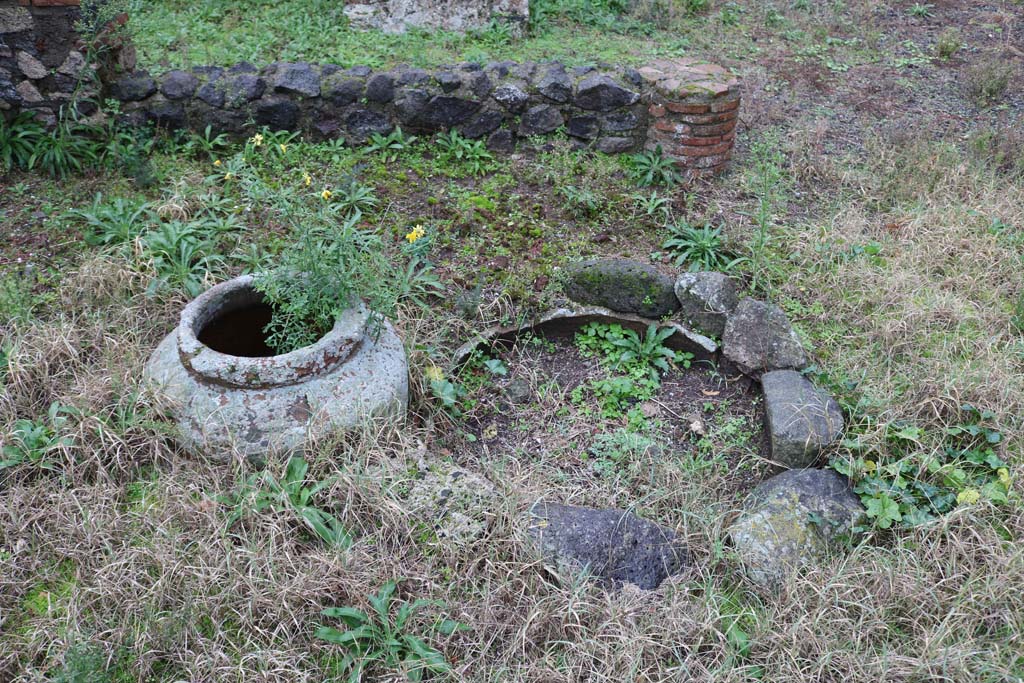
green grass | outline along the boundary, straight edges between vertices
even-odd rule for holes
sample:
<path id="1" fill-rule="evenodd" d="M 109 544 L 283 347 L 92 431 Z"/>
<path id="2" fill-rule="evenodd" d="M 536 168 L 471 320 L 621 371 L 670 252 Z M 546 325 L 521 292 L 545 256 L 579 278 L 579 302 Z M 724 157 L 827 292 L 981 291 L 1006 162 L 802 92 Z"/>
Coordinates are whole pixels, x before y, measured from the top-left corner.
<path id="1" fill-rule="evenodd" d="M 636 65 L 657 56 L 678 56 L 689 50 L 688 30 L 659 30 L 649 24 L 612 22 L 627 29 L 620 33 L 572 23 L 556 12 L 531 28 L 525 40 L 511 40 L 500 32 L 482 31 L 466 35 L 415 30 L 399 35 L 350 29 L 342 9 L 344 4 L 322 0 L 294 0 L 290 2 L 255 1 L 242 4 L 225 0 L 213 0 L 199 4 L 177 0 L 135 3 L 131 13 L 131 27 L 143 64 L 155 72 L 197 64 L 230 65 L 245 60 L 259 65 L 275 61 L 304 61 L 387 68 L 402 63 L 422 68 L 461 61 L 524 60 L 558 59 L 573 65 L 606 61 Z M 687 28 L 698 32 L 703 18 L 688 23 Z M 224 40 L 224 32 L 230 32 L 231 40 Z"/>

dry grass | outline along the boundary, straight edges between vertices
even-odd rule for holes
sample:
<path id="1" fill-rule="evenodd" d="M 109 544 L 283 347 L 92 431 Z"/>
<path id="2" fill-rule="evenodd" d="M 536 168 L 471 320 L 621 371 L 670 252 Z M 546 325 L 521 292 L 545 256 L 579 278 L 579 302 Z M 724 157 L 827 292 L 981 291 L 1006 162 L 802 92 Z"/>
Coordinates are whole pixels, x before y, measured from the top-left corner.
<path id="1" fill-rule="evenodd" d="M 148 273 L 116 257 L 89 255 L 63 272 L 58 300 L 32 321 L 0 320 L 0 342 L 10 349 L 0 401 L 0 440 L 7 440 L 16 419 L 41 417 L 53 401 L 79 409 L 66 428 L 71 441 L 56 451 L 59 475 L 24 470 L 0 483 L 0 681 L 49 681 L 83 644 L 112 672 L 97 681 L 325 681 L 340 652 L 312 636 L 325 605 L 367 606 L 367 597 L 387 581 L 401 579 L 401 598 L 438 600 L 419 617 L 418 630 L 441 613 L 466 623 L 470 630 L 433 641 L 454 665 L 452 680 L 486 683 L 820 682 L 1018 683 L 1024 679 L 1024 563 L 1021 453 L 1024 406 L 1024 342 L 1013 318 L 1022 287 L 1024 188 L 1020 177 L 1018 120 L 980 125 L 970 145 L 960 138 L 925 139 L 932 122 L 922 117 L 886 129 L 814 111 L 805 98 L 842 109 L 843 101 L 802 82 L 776 93 L 787 65 L 750 67 L 742 146 L 778 125 L 789 188 L 774 215 L 766 286 L 786 309 L 831 377 L 858 383 L 847 400 L 863 399 L 873 418 L 861 438 L 885 449 L 884 424 L 908 421 L 935 435 L 952 422 L 965 402 L 994 411 L 1004 439 L 1000 454 L 1011 463 L 1016 497 L 1007 507 L 965 506 L 924 528 L 872 536 L 769 592 L 746 581 L 725 542 L 724 529 L 743 496 L 730 473 L 656 460 L 614 480 L 590 481 L 565 465 L 574 445 L 518 453 L 513 449 L 471 450 L 460 436 L 465 424 L 436 410 L 422 374 L 476 328 L 515 317 L 519 306 L 491 285 L 472 324 L 450 312 L 404 308 L 395 319 L 410 351 L 413 411 L 404 425 L 377 425 L 311 449 L 311 477 L 339 476 L 320 499 L 358 538 L 348 551 L 330 550 L 304 535 L 298 522 L 286 513 L 250 516 L 229 530 L 219 497 L 234 490 L 251 471 L 246 465 L 217 466 L 177 453 L 140 384 L 140 368 L 160 337 L 173 327 L 182 299 L 147 299 Z M 685 535 L 695 567 L 651 592 L 604 589 L 578 576 L 554 574 L 530 553 L 520 521 L 522 510 L 539 497 L 569 502 L 634 506 Z M 431 522 L 410 512 L 400 493 L 424 457 L 451 461 L 490 479 L 499 491 L 485 536 L 465 544 L 439 543 L 429 532 Z M 736 173 L 677 200 L 721 220 L 738 243 L 751 244 L 750 157 L 742 155 Z M 885 4 L 871 1 L 842 14 L 827 2 L 785 16 L 837 35 L 875 20 Z M 160 208 L 166 216 L 184 218 L 197 210 L 184 179 Z M 736 29 L 715 24 L 696 43 L 724 40 Z M 758 4 L 743 15 L 747 23 L 766 22 L 766 8 Z M 540 413 L 565 402 L 554 392 L 538 399 Z M 645 258 L 648 242 L 613 247 Z M 870 242 L 882 247 L 876 260 L 855 251 Z M 749 652 L 736 645 L 734 623 L 749 637 Z M 545 379 L 526 368 L 523 376 L 537 389 Z M 529 158 L 514 168 L 542 177 Z"/>

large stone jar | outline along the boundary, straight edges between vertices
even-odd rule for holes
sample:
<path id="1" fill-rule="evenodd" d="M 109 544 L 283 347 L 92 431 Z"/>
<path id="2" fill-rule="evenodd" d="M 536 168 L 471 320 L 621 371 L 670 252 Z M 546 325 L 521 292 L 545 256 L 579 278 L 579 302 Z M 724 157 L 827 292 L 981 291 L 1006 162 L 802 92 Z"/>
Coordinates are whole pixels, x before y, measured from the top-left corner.
<path id="1" fill-rule="evenodd" d="M 271 309 L 254 287 L 252 276 L 243 276 L 212 287 L 183 308 L 179 326 L 161 342 L 146 365 L 145 376 L 154 390 L 170 406 L 182 444 L 195 453 L 223 462 L 236 455 L 259 459 L 273 452 L 289 453 L 301 447 L 306 440 L 354 426 L 372 416 L 400 417 L 408 406 L 408 361 L 401 341 L 389 322 L 372 320 L 370 311 L 361 303 L 345 311 L 333 328 L 314 344 L 277 356 L 266 344 L 263 328 L 270 319 Z"/>

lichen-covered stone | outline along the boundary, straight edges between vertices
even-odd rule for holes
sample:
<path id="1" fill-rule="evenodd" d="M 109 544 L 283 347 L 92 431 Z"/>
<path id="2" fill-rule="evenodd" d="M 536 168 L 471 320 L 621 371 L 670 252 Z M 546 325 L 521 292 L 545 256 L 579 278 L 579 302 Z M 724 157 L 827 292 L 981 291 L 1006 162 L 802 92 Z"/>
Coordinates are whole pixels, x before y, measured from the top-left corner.
<path id="1" fill-rule="evenodd" d="M 498 87 L 493 91 L 491 97 L 509 111 L 515 113 L 519 113 L 524 110 L 529 100 L 529 95 L 516 85 L 510 84 L 506 84 Z"/>
<path id="2" fill-rule="evenodd" d="M 567 296 L 578 303 L 600 306 L 616 311 L 631 313 L 650 318 L 658 318 L 672 313 L 678 309 L 679 303 L 674 292 L 674 282 L 671 277 L 660 273 L 650 265 L 626 259 L 591 259 L 572 264 L 566 268 L 565 291 Z"/>
<path id="3" fill-rule="evenodd" d="M 369 101 L 385 104 L 393 100 L 395 91 L 394 80 L 389 74 L 377 74 L 368 80 L 366 86 L 366 96 Z"/>
<path id="4" fill-rule="evenodd" d="M 596 149 L 601 152 L 607 154 L 617 154 L 627 152 L 634 149 L 638 144 L 636 140 L 630 137 L 608 136 L 602 136 L 596 143 Z"/>
<path id="5" fill-rule="evenodd" d="M 461 32 L 477 29 L 485 29 L 493 22 L 507 22 L 512 28 L 514 33 L 518 33 L 529 18 L 529 0 L 462 0 L 456 3 L 445 0 L 361 0 L 357 2 L 345 3 L 344 12 L 351 25 L 356 28 L 376 28 L 388 33 L 402 33 L 409 27 L 421 27 Z"/>
<path id="6" fill-rule="evenodd" d="M 786 471 L 760 484 L 751 494 L 739 518 L 727 531 L 733 545 L 749 577 L 758 584 L 771 585 L 784 580 L 801 567 L 820 561 L 839 538 L 849 536 L 865 511 L 845 477 L 830 469 L 804 469 Z"/>
<path id="7" fill-rule="evenodd" d="M 498 493 L 493 484 L 482 476 L 440 461 L 420 462 L 414 480 L 408 484 L 408 494 L 401 496 L 404 507 L 430 525 L 439 540 L 460 544 L 471 542 L 480 538 L 495 515 L 495 509 L 500 502 Z"/>
<path id="8" fill-rule="evenodd" d="M 515 138 L 512 132 L 507 129 L 502 128 L 492 133 L 488 138 L 486 145 L 489 150 L 506 153 L 510 153 L 515 150 L 516 142 Z"/>
<path id="9" fill-rule="evenodd" d="M 501 112 L 490 110 L 479 112 L 471 119 L 459 127 L 460 134 L 469 139 L 477 139 L 485 136 L 493 132 L 499 128 L 503 122 L 505 117 Z"/>
<path id="10" fill-rule="evenodd" d="M 823 448 L 838 440 L 842 433 L 844 421 L 842 412 L 837 402 L 825 391 L 817 388 L 800 373 L 792 370 L 779 370 L 763 374 L 761 378 L 765 404 L 765 419 L 771 446 L 772 459 L 791 468 L 809 467 L 815 464 Z"/>
<path id="11" fill-rule="evenodd" d="M 269 127 L 274 130 L 295 130 L 301 111 L 295 102 L 283 96 L 269 96 L 258 101 L 255 106 L 254 118 L 257 124 Z"/>
<path id="12" fill-rule="evenodd" d="M 590 115 L 582 115 L 570 118 L 566 127 L 566 133 L 570 136 L 585 140 L 592 140 L 597 137 L 600 131 L 599 121 L 596 116 Z"/>
<path id="13" fill-rule="evenodd" d="M 573 93 L 573 81 L 565 71 L 564 67 L 560 64 L 549 67 L 536 85 L 538 92 L 545 97 L 554 102 L 561 104 L 569 102 Z"/>
<path id="14" fill-rule="evenodd" d="M 238 109 L 260 98 L 266 90 L 266 83 L 258 74 L 250 72 L 241 72 L 221 79 L 224 96 L 224 105 L 232 109 Z"/>
<path id="15" fill-rule="evenodd" d="M 26 77 L 34 80 L 38 80 L 46 77 L 48 71 L 44 64 L 28 53 L 23 51 L 16 52 L 16 62 L 18 67 Z"/>
<path id="16" fill-rule="evenodd" d="M 723 355 L 743 373 L 754 376 L 780 369 L 801 369 L 807 365 L 807 357 L 801 343 L 784 312 L 776 306 L 748 298 L 741 301 L 733 312 L 728 316 L 723 336 Z"/>
<path id="17" fill-rule="evenodd" d="M 679 276 L 675 283 L 675 294 L 680 303 L 680 317 L 688 324 L 698 330 L 719 338 L 723 335 L 728 315 L 736 308 L 738 301 L 735 285 L 729 277 L 722 273 L 714 272 L 688 272 Z"/>
<path id="18" fill-rule="evenodd" d="M 362 97 L 365 86 L 364 82 L 343 72 L 322 75 L 321 86 L 321 97 L 335 106 L 342 107 L 355 103 Z"/>
<path id="19" fill-rule="evenodd" d="M 21 7 L 6 7 L 0 7 L 0 34 L 15 33 L 30 30 L 33 26 L 33 19 L 28 9 Z"/>
<path id="20" fill-rule="evenodd" d="M 346 128 L 356 142 L 361 142 L 366 140 L 375 133 L 385 135 L 390 133 L 394 128 L 387 116 L 379 112 L 360 108 L 352 111 L 346 116 L 345 123 Z"/>
<path id="21" fill-rule="evenodd" d="M 680 572 L 689 565 L 689 556 L 681 541 L 673 531 L 624 510 L 600 509 L 538 502 L 527 515 L 528 533 L 544 556 L 562 566 L 577 570 L 584 569 L 604 582 L 617 586 L 628 582 L 648 591 L 657 588 L 664 579 Z"/>

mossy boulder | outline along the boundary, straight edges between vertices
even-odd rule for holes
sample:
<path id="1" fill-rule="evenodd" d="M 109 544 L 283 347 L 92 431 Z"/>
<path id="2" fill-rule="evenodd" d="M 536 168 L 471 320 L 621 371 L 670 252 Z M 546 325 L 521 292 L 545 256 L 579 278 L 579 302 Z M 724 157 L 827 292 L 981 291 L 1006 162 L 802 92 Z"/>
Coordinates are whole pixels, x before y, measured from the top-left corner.
<path id="1" fill-rule="evenodd" d="M 727 531 L 749 577 L 757 583 L 768 586 L 780 583 L 801 567 L 820 562 L 839 539 L 850 536 L 864 512 L 864 508 L 845 477 L 830 469 L 806 469 L 786 471 L 760 484 L 751 494 L 740 517 Z"/>
<path id="2" fill-rule="evenodd" d="M 614 311 L 630 313 L 649 318 L 659 318 L 674 313 L 680 305 L 675 295 L 673 278 L 659 272 L 648 264 L 625 259 L 591 259 L 572 264 L 566 268 L 564 287 L 567 296 L 578 303 L 604 307 Z"/>

